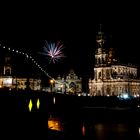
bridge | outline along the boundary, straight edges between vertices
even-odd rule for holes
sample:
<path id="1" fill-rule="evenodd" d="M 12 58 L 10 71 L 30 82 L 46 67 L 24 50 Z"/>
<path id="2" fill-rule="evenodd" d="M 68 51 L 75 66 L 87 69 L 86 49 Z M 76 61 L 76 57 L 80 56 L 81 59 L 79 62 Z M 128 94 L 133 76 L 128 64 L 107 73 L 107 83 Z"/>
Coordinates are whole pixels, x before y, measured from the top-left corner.
<path id="1" fill-rule="evenodd" d="M 2 75 L 1 76 L 7 77 L 7 83 L 10 83 L 10 79 L 11 80 L 15 81 L 15 87 L 18 82 L 19 84 L 20 82 L 16 80 L 20 78 L 17 77 L 19 76 L 20 77 L 24 76 L 24 78 L 23 80 L 25 84 L 25 81 L 26 81 L 26 86 L 30 86 L 29 85 L 30 81 L 27 81 L 31 76 L 33 77 L 31 81 L 32 82 L 36 77 L 37 80 L 37 77 L 42 78 L 39 80 L 43 81 L 43 78 L 46 83 L 46 80 L 44 79 L 51 79 L 51 81 L 58 82 L 46 71 L 46 67 L 43 65 L 42 67 L 40 63 L 35 58 L 27 53 L 13 48 L 7 47 L 3 45 L 0 44 L 0 50 L 2 55 L 1 56 L 1 60 L 3 60 L 5 56 L 3 55 L 5 54 L 9 54 L 14 58 L 14 62 L 13 63 L 11 66 L 9 63 L 5 66 L 3 66 L 5 70 L 4 70 Z M 16 67 L 15 69 L 12 69 L 12 66 L 13 65 Z M 23 86 L 22 87 L 22 89 L 25 89 L 25 86 Z M 2 86 L 3 85 L 0 85 L 0 89 Z M 17 69 L 17 64 L 19 66 Z M 25 77 L 27 79 L 25 80 Z M 23 84 L 23 83 L 20 84 L 24 85 Z M 10 59 L 9 57 L 9 59 L 8 62 Z M 2 82 L 3 83 L 6 81 Z M 15 79 L 13 79 L 14 77 Z M 51 82 L 50 84 L 52 84 Z M 1 66 L 2 68 L 2 65 Z M 18 70 L 15 70 L 16 69 Z M 18 73 L 18 76 L 17 75 Z M 11 79 L 10 78 L 11 76 Z M 40 89 L 41 91 L 41 88 Z"/>

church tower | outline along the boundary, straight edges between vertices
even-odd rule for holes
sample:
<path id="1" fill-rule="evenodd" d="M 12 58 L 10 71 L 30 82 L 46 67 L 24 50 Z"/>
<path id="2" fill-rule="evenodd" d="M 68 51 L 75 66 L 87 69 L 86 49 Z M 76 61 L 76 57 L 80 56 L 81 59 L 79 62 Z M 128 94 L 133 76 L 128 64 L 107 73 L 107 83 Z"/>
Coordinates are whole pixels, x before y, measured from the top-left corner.
<path id="1" fill-rule="evenodd" d="M 102 79 L 104 78 L 103 69 L 106 65 L 107 67 L 107 62 L 108 54 L 106 53 L 104 49 L 105 39 L 104 32 L 102 30 L 102 26 L 100 23 L 100 29 L 96 37 L 97 47 L 97 49 L 95 55 L 95 62 L 94 75 L 94 79 L 98 81 L 104 80 Z"/>
<path id="2" fill-rule="evenodd" d="M 6 54 L 5 61 L 3 74 L 6 76 L 11 76 L 11 57 L 7 55 Z"/>
<path id="3" fill-rule="evenodd" d="M 89 92 L 90 96 L 118 96 L 122 98 L 126 98 L 124 97 L 127 96 L 131 95 L 135 97 L 140 96 L 140 81 L 138 77 L 137 79 L 137 67 L 130 65 L 118 63 L 118 61 L 116 58 L 114 50 L 112 47 L 105 52 L 104 49 L 106 49 L 105 46 L 105 38 L 104 34 L 102 30 L 102 26 L 100 24 L 100 29 L 97 35 L 96 41 L 97 43 L 97 49 L 95 53 L 95 61 L 94 74 L 94 78 L 92 79 L 91 77 L 89 80 Z"/>
<path id="4" fill-rule="evenodd" d="M 104 32 L 102 30 L 102 26 L 100 23 L 100 29 L 96 37 L 97 47 L 97 48 L 95 56 L 95 67 L 99 67 L 106 66 L 107 62 L 107 55 L 105 51 L 104 52 L 104 47 L 105 39 Z"/>

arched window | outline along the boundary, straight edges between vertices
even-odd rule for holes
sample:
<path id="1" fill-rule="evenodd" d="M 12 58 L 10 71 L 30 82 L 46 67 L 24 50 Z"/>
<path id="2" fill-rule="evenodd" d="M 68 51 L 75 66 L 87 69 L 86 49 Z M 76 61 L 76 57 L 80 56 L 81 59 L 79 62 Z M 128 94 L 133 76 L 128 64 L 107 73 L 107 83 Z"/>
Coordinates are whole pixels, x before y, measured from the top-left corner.
<path id="1" fill-rule="evenodd" d="M 98 61 L 100 65 L 101 63 L 101 59 L 99 57 Z"/>
<path id="2" fill-rule="evenodd" d="M 77 92 L 76 91 L 76 84 L 73 82 L 72 81 L 69 85 L 69 91 L 73 93 Z"/>
<path id="3" fill-rule="evenodd" d="M 102 63 L 105 64 L 105 61 L 103 57 L 102 58 Z"/>
<path id="4" fill-rule="evenodd" d="M 109 86 L 108 85 L 106 90 L 107 94 L 109 94 L 109 96 L 111 91 Z"/>
<path id="5" fill-rule="evenodd" d="M 98 75 L 98 79 L 101 79 L 101 72 L 99 72 Z"/>
<path id="6" fill-rule="evenodd" d="M 76 84 L 73 82 L 72 81 L 69 85 L 70 88 L 76 88 Z"/>
<path id="7" fill-rule="evenodd" d="M 110 73 L 108 69 L 106 71 L 106 79 L 110 79 Z"/>

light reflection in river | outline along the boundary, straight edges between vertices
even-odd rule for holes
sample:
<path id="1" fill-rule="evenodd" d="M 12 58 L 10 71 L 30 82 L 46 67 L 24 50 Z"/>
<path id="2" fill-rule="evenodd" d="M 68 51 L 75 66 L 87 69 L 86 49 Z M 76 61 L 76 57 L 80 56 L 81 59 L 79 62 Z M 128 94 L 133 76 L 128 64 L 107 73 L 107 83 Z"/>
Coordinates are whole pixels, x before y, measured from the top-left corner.
<path id="1" fill-rule="evenodd" d="M 48 121 L 48 128 L 52 130 L 61 131 L 63 131 L 62 123 L 59 118 L 49 118 Z"/>
<path id="2" fill-rule="evenodd" d="M 53 99 L 53 104 L 55 104 L 56 100 L 54 96 Z"/>
<path id="3" fill-rule="evenodd" d="M 137 131 L 136 133 L 137 127 L 137 126 L 132 124 L 122 123 L 124 122 L 120 123 L 118 122 L 110 123 L 103 122 L 101 123 L 95 123 L 87 125 L 88 128 L 90 128 L 86 131 L 88 131 L 88 133 L 87 137 L 90 138 L 92 137 L 93 138 L 97 140 L 99 139 L 102 140 L 110 140 L 112 139 L 116 140 L 129 139 L 133 140 L 132 139 L 138 138 Z M 140 133 L 140 127 L 139 129 L 139 135 Z"/>
<path id="4" fill-rule="evenodd" d="M 82 133 L 84 137 L 86 133 L 86 129 L 84 124 L 83 122 L 82 129 Z"/>

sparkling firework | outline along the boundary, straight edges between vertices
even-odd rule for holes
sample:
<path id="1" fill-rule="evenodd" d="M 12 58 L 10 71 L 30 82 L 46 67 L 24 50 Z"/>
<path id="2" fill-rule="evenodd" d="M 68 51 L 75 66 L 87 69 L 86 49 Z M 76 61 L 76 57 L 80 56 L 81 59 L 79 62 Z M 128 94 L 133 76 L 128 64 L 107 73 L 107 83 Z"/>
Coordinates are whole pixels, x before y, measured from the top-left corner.
<path id="1" fill-rule="evenodd" d="M 64 55 L 62 51 L 63 47 L 62 43 L 61 45 L 60 42 L 60 41 L 56 43 L 48 43 L 46 40 L 45 42 L 45 46 L 43 48 L 44 53 L 43 51 L 41 54 L 48 56 L 50 60 L 50 64 L 52 61 L 54 63 L 59 60 L 63 57 L 64 57 Z"/>

